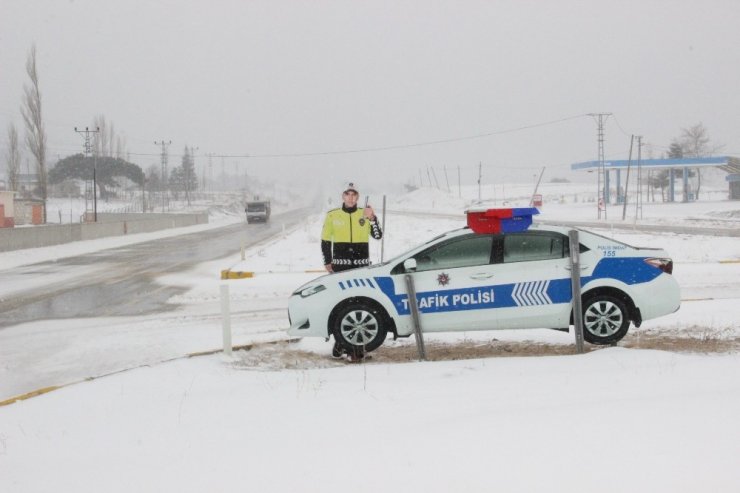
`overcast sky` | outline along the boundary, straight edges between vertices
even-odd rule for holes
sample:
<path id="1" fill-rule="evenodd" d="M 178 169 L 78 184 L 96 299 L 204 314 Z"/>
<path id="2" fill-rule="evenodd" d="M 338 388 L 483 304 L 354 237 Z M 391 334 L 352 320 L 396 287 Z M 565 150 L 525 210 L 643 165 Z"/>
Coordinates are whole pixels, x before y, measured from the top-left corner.
<path id="1" fill-rule="evenodd" d="M 473 182 L 479 162 L 483 163 L 484 182 L 529 178 L 545 165 L 547 178 L 568 174 L 570 163 L 597 159 L 597 122 L 586 113 L 612 112 L 606 124 L 606 158 L 627 158 L 630 133 L 642 134 L 657 158 L 682 129 L 702 121 L 715 144 L 725 144 L 722 154 L 740 154 L 740 1 L 680 1 L 447 1 L 425 0 L 404 1 L 92 0 L 0 0 L 0 144 L 4 169 L 8 124 L 15 123 L 23 135 L 20 107 L 28 50 L 35 41 L 50 157 L 65 156 L 82 150 L 82 140 L 73 127 L 91 126 L 94 115 L 103 114 L 124 137 L 133 162 L 145 168 L 160 161 L 154 140 L 172 140 L 170 162 L 178 165 L 184 145 L 197 147 L 197 167 L 207 163 L 206 153 L 241 157 L 225 157 L 226 167 L 264 176 L 299 178 L 310 185 L 353 180 L 373 186 L 419 180 L 419 170 L 433 165 L 441 182 L 445 165 L 453 182 L 460 165 L 464 182 Z"/>

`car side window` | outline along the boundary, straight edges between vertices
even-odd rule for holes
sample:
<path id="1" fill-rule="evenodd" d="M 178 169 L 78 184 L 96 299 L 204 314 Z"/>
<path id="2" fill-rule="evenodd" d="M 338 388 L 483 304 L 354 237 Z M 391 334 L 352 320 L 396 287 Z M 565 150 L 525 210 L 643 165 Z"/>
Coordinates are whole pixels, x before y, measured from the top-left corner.
<path id="1" fill-rule="evenodd" d="M 493 235 L 472 234 L 451 239 L 433 246 L 413 256 L 417 262 L 417 272 L 430 270 L 455 268 L 489 264 L 491 260 L 491 253 L 493 241 Z"/>
<path id="2" fill-rule="evenodd" d="M 512 233 L 504 236 L 503 245 L 503 262 L 507 263 L 555 259 L 563 258 L 569 255 L 569 246 L 568 237 L 558 233 L 542 232 L 527 232 L 525 233 Z"/>

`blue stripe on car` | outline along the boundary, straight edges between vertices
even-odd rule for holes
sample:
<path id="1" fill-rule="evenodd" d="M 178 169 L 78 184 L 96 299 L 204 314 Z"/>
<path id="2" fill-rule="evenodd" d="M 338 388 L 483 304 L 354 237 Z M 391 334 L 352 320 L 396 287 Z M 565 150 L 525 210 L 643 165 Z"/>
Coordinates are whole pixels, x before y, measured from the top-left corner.
<path id="1" fill-rule="evenodd" d="M 504 308 L 518 306 L 533 306 L 571 302 L 571 278 L 546 280 L 498 285 L 481 286 L 472 288 L 450 289 L 421 292 L 417 292 L 417 302 L 421 313 L 433 313 L 492 308 Z M 608 278 L 615 279 L 629 285 L 648 282 L 663 274 L 660 270 L 644 262 L 644 258 L 604 258 L 598 262 L 591 276 L 581 277 L 582 286 L 596 279 Z M 410 313 L 407 293 L 396 293 L 393 279 L 387 276 L 374 278 L 375 282 L 383 293 L 392 301 L 399 315 L 406 315 Z"/>

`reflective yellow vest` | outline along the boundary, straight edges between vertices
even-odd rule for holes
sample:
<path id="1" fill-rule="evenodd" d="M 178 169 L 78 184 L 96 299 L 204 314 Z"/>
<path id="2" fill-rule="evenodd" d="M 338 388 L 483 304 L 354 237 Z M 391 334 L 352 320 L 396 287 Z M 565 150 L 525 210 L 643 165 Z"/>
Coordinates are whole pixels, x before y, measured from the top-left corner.
<path id="1" fill-rule="evenodd" d="M 340 208 L 328 211 L 323 227 L 321 240 L 326 241 L 331 241 L 335 243 L 368 243 L 371 232 L 371 225 L 369 220 L 363 216 L 363 208 L 357 208 L 355 212 L 351 213 L 346 212 Z"/>

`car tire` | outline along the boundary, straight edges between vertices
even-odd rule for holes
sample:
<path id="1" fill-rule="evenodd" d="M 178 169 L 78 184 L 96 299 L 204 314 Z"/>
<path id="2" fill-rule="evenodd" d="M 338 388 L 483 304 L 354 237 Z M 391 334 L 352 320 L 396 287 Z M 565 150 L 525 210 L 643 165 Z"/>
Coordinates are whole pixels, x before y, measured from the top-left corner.
<path id="1" fill-rule="evenodd" d="M 382 345 L 387 335 L 387 316 L 382 308 L 370 303 L 359 301 L 354 301 L 339 307 L 335 313 L 333 331 L 334 338 L 350 355 L 359 356 L 376 349 Z"/>
<path id="2" fill-rule="evenodd" d="M 583 317 L 583 329 L 584 339 L 591 344 L 606 345 L 615 343 L 622 339 L 628 331 L 630 324 L 629 312 L 625 303 L 618 298 L 607 295 L 595 295 L 584 299 L 582 303 Z"/>

